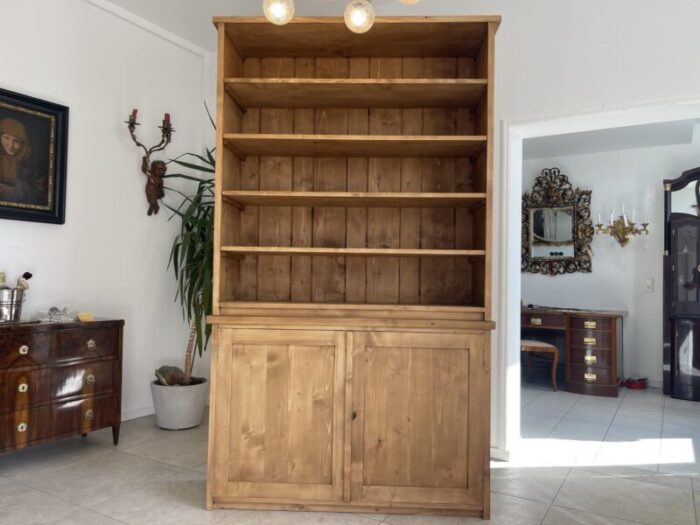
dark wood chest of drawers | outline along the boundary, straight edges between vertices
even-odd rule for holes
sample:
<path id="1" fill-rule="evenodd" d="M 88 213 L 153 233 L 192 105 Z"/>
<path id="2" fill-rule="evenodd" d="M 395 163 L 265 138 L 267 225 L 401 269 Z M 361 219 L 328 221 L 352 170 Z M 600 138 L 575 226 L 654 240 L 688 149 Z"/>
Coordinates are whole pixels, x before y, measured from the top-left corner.
<path id="1" fill-rule="evenodd" d="M 121 377 L 123 320 L 100 320 L 87 323 L 22 323 L 0 324 L 0 452 L 17 449 L 72 435 L 81 434 L 107 427 L 113 427 L 114 444 L 118 442 L 121 411 Z"/>
<path id="2" fill-rule="evenodd" d="M 616 397 L 622 377 L 623 361 L 622 320 L 626 312 L 574 310 L 535 307 L 522 309 L 521 325 L 523 329 L 528 331 L 528 339 L 546 340 L 548 334 L 563 332 L 565 345 L 566 390 L 576 393 Z"/>

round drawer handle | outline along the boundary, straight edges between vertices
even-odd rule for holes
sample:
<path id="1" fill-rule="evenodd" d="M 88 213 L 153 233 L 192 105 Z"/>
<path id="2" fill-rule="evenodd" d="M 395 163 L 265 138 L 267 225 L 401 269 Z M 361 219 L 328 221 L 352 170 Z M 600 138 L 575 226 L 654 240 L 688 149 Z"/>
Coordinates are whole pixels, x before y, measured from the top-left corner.
<path id="1" fill-rule="evenodd" d="M 27 423 L 23 422 L 21 422 L 17 427 L 17 431 L 21 433 L 23 433 L 27 431 L 28 427 Z"/>
<path id="2" fill-rule="evenodd" d="M 87 350 L 95 350 L 95 349 L 97 345 L 94 339 L 89 339 L 86 344 Z"/>
<path id="3" fill-rule="evenodd" d="M 87 384 L 91 385 L 95 383 L 95 377 L 93 374 L 89 374 L 86 378 L 85 380 L 86 384 Z"/>
<path id="4" fill-rule="evenodd" d="M 86 421 L 92 421 L 94 418 L 94 412 L 92 409 L 85 411 L 84 417 Z"/>
<path id="5" fill-rule="evenodd" d="M 29 346 L 27 345 L 21 345 L 19 348 L 19 354 L 22 355 L 27 355 L 29 352 Z"/>
<path id="6" fill-rule="evenodd" d="M 18 392 L 22 393 L 26 393 L 29 389 L 29 385 L 27 383 L 23 382 L 18 385 Z"/>

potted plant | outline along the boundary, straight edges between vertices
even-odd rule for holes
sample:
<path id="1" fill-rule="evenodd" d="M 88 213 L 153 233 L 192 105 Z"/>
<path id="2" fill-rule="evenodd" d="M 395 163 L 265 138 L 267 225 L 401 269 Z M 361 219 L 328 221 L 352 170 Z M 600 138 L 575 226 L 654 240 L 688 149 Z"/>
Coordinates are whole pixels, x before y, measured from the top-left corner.
<path id="1" fill-rule="evenodd" d="M 206 324 L 206 317 L 212 313 L 213 232 L 214 210 L 214 181 L 215 161 L 212 150 L 207 149 L 206 156 L 187 153 L 171 161 L 177 165 L 203 173 L 203 178 L 182 174 L 166 174 L 165 178 L 177 178 L 196 183 L 196 189 L 191 196 L 178 190 L 166 187 L 170 191 L 178 194 L 183 198 L 179 206 L 173 207 L 163 203 L 174 213 L 170 218 L 179 217 L 181 224 L 180 230 L 174 240 L 170 255 L 168 268 L 172 267 L 178 284 L 176 298 L 182 305 L 184 318 L 189 322 L 190 330 L 185 352 L 184 367 L 164 366 L 156 370 L 156 379 L 151 385 L 158 427 L 169 429 L 184 429 L 198 426 L 201 422 L 209 390 L 207 379 L 192 376 L 195 352 L 201 357 L 207 346 L 212 328 Z M 191 158 L 198 162 L 185 162 L 182 158 Z"/>

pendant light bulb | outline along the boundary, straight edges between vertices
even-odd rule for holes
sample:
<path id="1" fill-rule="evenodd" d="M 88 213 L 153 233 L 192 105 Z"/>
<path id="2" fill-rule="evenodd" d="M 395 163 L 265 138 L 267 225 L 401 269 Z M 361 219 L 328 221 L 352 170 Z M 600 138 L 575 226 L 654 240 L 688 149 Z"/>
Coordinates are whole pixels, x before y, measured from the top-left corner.
<path id="1" fill-rule="evenodd" d="M 419 0 L 399 0 L 401 4 L 408 5 L 415 5 L 419 3 L 421 1 Z"/>
<path id="2" fill-rule="evenodd" d="M 344 16 L 346 25 L 350 30 L 356 33 L 365 33 L 371 29 L 375 20 L 375 14 L 374 9 L 370 0 L 351 0 L 346 7 Z"/>
<path id="3" fill-rule="evenodd" d="M 294 4 L 294 0 L 264 0 L 263 7 L 264 15 L 268 21 L 276 25 L 284 25 L 291 21 L 294 15 L 295 8 Z"/>

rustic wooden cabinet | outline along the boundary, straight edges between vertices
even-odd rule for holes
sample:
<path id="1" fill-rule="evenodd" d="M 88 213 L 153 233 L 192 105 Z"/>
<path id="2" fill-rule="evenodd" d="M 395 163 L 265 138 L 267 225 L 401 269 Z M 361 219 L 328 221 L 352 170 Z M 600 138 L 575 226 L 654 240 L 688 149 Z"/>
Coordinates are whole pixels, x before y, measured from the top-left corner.
<path id="1" fill-rule="evenodd" d="M 0 325 L 0 452 L 23 448 L 66 436 L 81 434 L 112 426 L 114 443 L 118 442 L 121 411 L 121 361 L 123 320 L 102 320 L 89 323 L 11 323 Z"/>
<path id="2" fill-rule="evenodd" d="M 282 28 L 257 18 L 217 18 L 218 39 L 217 159 L 214 272 L 214 333 L 207 506 L 213 508 L 291 509 L 489 515 L 489 448 L 491 293 L 491 248 L 494 46 L 499 17 L 378 18 L 372 30 L 362 36 L 349 32 L 342 19 L 297 18 Z"/>

